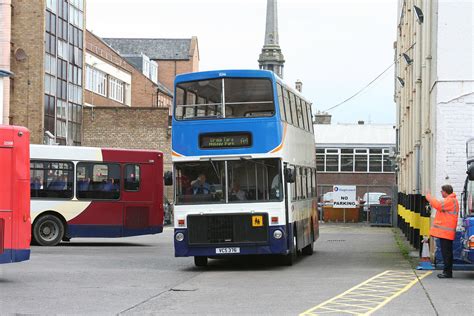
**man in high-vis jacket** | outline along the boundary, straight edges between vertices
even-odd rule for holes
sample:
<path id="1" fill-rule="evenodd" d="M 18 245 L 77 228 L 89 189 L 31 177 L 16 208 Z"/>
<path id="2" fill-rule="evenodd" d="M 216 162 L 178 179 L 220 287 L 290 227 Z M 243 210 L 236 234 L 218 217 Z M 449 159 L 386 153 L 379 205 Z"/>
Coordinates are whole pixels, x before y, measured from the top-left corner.
<path id="1" fill-rule="evenodd" d="M 455 237 L 459 211 L 459 203 L 451 185 L 443 185 L 441 192 L 443 200 L 438 200 L 429 194 L 426 195 L 426 198 L 432 207 L 437 210 L 433 224 L 430 230 L 430 235 L 440 239 L 441 250 L 444 264 L 444 269 L 442 274 L 438 274 L 438 278 L 452 278 L 453 252 L 453 241 Z"/>

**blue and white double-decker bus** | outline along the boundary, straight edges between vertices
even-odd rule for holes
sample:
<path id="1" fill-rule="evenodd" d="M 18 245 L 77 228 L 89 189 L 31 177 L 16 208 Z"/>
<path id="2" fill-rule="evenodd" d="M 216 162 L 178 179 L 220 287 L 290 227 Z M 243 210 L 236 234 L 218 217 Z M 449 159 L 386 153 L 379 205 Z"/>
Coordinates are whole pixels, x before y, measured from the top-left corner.
<path id="1" fill-rule="evenodd" d="M 174 235 L 175 257 L 193 256 L 196 266 L 206 266 L 209 257 L 236 255 L 274 254 L 280 256 L 286 264 L 291 265 L 297 253 L 312 255 L 314 241 L 318 238 L 319 232 L 316 195 L 315 150 L 311 109 L 311 104 L 297 91 L 284 84 L 273 72 L 262 70 L 225 70 L 185 74 L 177 76 L 175 82 L 175 97 L 172 126 L 172 151 L 174 171 L 175 200 L 174 217 L 175 230 Z"/>

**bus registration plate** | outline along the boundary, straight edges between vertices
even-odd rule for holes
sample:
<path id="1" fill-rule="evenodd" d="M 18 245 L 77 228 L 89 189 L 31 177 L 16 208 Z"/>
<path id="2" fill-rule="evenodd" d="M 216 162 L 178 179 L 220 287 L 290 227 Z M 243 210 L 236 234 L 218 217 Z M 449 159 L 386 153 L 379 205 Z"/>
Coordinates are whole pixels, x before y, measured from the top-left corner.
<path id="1" fill-rule="evenodd" d="M 240 248 L 238 247 L 227 247 L 225 248 L 216 248 L 216 254 L 236 254 L 240 253 Z"/>

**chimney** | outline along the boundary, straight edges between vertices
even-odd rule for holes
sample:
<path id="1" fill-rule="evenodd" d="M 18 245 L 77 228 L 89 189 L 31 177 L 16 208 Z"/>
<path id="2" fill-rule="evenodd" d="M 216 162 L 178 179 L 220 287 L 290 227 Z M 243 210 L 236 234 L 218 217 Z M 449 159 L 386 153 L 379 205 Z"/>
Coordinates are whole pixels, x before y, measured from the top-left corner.
<path id="1" fill-rule="evenodd" d="M 366 123 L 362 120 L 359 120 L 358 123 L 358 125 L 363 125 Z"/>
<path id="2" fill-rule="evenodd" d="M 301 80 L 297 79 L 296 83 L 295 81 L 295 86 L 296 90 L 300 92 L 301 94 L 302 90 L 302 86 L 303 84 Z"/>
<path id="3" fill-rule="evenodd" d="M 328 125 L 331 124 L 331 117 L 332 117 L 329 113 L 325 112 L 319 112 L 318 110 L 318 112 L 315 116 L 314 124 L 324 124 Z"/>

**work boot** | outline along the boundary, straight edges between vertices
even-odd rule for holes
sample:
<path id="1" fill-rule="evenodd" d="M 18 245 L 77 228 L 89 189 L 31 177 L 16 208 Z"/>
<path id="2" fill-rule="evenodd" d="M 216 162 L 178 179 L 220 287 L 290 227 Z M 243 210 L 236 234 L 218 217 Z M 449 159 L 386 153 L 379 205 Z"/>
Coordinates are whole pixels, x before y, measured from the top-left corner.
<path id="1" fill-rule="evenodd" d="M 442 273 L 440 274 L 438 274 L 437 277 L 441 279 L 446 278 L 452 278 L 452 274 Z"/>

